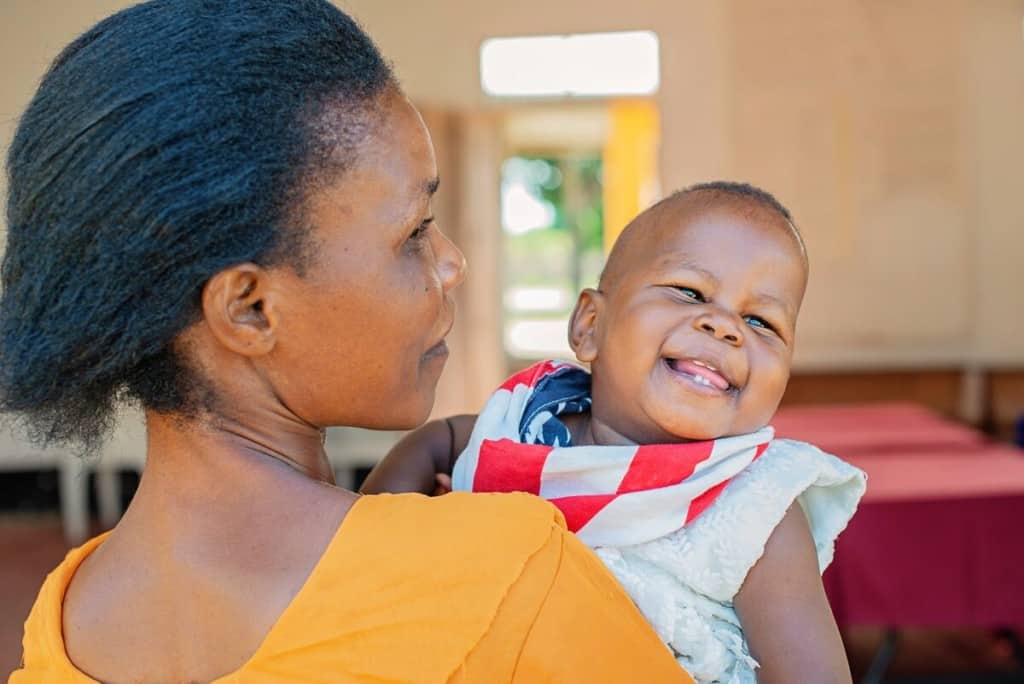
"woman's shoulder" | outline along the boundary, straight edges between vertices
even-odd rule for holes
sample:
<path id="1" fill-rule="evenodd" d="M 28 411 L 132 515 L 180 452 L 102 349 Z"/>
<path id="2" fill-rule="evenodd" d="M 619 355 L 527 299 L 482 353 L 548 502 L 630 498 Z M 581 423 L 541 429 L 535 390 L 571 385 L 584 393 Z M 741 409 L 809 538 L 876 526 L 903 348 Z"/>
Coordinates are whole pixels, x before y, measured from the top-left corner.
<path id="1" fill-rule="evenodd" d="M 64 681 L 89 681 L 76 670 L 68 659 L 64 650 L 61 618 L 65 594 L 72 578 L 80 565 L 111 533 L 106 532 L 69 551 L 63 561 L 46 577 L 24 626 L 22 668 L 12 673 L 9 682 L 36 681 L 33 677 L 47 676 Z"/>
<path id="2" fill-rule="evenodd" d="M 373 672 L 375 676 L 396 681 L 444 681 L 465 665 L 467 657 L 485 640 L 490 641 L 496 624 L 516 624 L 523 628 L 503 631 L 504 648 L 489 654 L 487 668 L 514 667 L 517 640 L 522 642 L 558 571 L 567 533 L 558 510 L 533 496 L 513 494 L 473 495 L 455 493 L 433 498 L 414 494 L 364 496 L 354 505 L 304 587 L 244 671 L 248 675 L 300 666 L 333 673 Z"/>
<path id="3" fill-rule="evenodd" d="M 349 681 L 336 673 L 373 672 L 376 678 L 398 681 L 523 681 L 554 680 L 625 681 L 638 672 L 643 681 L 690 681 L 600 561 L 566 529 L 561 513 L 547 502 L 526 494 L 481 494 L 455 493 L 433 498 L 415 494 L 364 496 L 353 508 L 305 589 L 246 671 L 247 676 L 284 667 L 283 663 L 301 657 L 304 667 L 332 673 L 333 681 Z"/>
<path id="4" fill-rule="evenodd" d="M 374 554 L 387 547 L 402 550 L 403 555 L 431 558 L 433 563 L 483 570 L 480 563 L 497 566 L 507 563 L 522 566 L 521 559 L 568 534 L 562 513 L 548 502 L 531 495 L 518 493 L 490 494 L 473 494 L 454 492 L 440 497 L 429 497 L 417 494 L 385 494 L 362 497 L 342 527 L 342 533 L 349 534 L 346 546 L 357 544 L 363 549 L 361 553 Z M 470 557 L 474 559 L 470 566 L 464 565 Z M 443 554 L 435 553 L 443 548 Z"/>
<path id="5" fill-rule="evenodd" d="M 454 494 L 433 498 L 412 494 L 364 496 L 352 507 L 301 590 L 242 669 L 218 681 L 226 684 L 241 681 L 362 681 L 366 675 L 398 681 L 488 681 L 551 678 L 552 673 L 623 673 L 642 667 L 658 673 L 657 681 L 689 681 L 597 558 L 566 530 L 561 513 L 547 502 L 526 494 Z M 78 564 L 100 540 L 72 553 L 47 581 L 26 633 L 26 671 L 19 671 L 11 681 L 35 681 L 57 671 L 71 680 L 89 681 L 69 664 L 60 644 L 59 598 Z M 569 659 L 560 644 L 571 643 L 578 653 Z M 572 635 L 563 634 L 566 624 L 577 624 Z"/>
<path id="6" fill-rule="evenodd" d="M 357 505 L 361 517 L 372 517 L 384 522 L 402 523 L 409 516 L 447 522 L 457 526 L 462 534 L 479 533 L 488 533 L 497 528 L 507 527 L 517 533 L 531 534 L 541 529 L 556 527 L 565 528 L 564 518 L 558 509 L 543 499 L 526 493 L 504 493 L 488 494 L 460 492 L 452 492 L 443 496 L 433 497 L 417 494 L 382 494 L 361 496 Z"/>

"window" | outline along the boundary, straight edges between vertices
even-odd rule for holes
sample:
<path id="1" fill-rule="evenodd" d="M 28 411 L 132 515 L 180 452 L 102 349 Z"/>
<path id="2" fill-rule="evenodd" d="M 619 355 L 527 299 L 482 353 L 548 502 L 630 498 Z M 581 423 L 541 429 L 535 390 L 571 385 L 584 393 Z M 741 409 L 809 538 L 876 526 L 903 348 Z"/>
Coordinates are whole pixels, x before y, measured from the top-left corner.
<path id="1" fill-rule="evenodd" d="M 480 58 L 482 87 L 485 93 L 495 96 L 532 97 L 555 96 L 621 96 L 650 95 L 657 91 L 659 84 L 659 45 L 657 35 L 649 30 L 611 33 L 580 34 L 564 36 L 538 36 L 488 39 L 482 43 Z"/>
<path id="2" fill-rule="evenodd" d="M 577 294 L 582 288 L 595 286 L 604 262 L 602 179 L 603 165 L 600 150 L 589 152 L 574 151 L 559 155 L 515 155 L 504 160 L 501 177 L 501 212 L 503 235 L 505 346 L 508 355 L 520 359 L 573 356 L 566 340 L 568 319 L 575 304 Z"/>

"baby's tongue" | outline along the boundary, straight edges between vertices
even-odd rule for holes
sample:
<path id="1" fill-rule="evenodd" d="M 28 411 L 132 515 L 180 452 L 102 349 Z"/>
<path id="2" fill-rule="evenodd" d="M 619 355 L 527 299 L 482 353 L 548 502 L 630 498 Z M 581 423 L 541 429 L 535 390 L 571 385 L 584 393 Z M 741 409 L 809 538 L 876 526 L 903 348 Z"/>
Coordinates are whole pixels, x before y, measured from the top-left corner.
<path id="1" fill-rule="evenodd" d="M 717 388 L 724 391 L 728 389 L 730 385 L 728 381 L 720 374 L 710 369 L 687 360 L 673 360 L 673 367 L 678 371 L 684 372 L 693 375 L 702 377 L 708 381 Z"/>

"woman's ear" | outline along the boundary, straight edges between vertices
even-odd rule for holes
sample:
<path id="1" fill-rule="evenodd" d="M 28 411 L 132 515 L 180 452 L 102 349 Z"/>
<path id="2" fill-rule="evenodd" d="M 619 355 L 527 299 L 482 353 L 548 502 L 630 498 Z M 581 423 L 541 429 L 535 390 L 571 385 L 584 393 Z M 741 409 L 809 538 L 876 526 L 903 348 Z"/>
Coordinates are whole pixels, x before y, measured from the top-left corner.
<path id="1" fill-rule="evenodd" d="M 601 292 L 587 287 L 580 293 L 569 323 L 569 343 L 579 361 L 587 363 L 594 361 L 598 354 L 598 328 L 600 317 L 604 304 L 604 296 Z"/>
<path id="2" fill-rule="evenodd" d="M 202 292 L 202 307 L 204 319 L 215 338 L 225 347 L 238 354 L 253 357 L 269 353 L 275 346 L 278 320 L 273 279 L 268 271 L 254 264 L 245 263 L 218 272 L 205 285 Z"/>

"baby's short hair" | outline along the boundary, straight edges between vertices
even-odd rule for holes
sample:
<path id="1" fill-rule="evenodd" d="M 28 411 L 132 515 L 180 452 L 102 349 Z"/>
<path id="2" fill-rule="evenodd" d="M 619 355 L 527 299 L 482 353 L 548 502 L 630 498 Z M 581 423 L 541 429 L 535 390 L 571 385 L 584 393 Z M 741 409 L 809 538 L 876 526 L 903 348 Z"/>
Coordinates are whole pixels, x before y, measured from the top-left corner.
<path id="1" fill-rule="evenodd" d="M 696 202 L 702 210 L 726 204 L 739 205 L 765 210 L 775 214 L 782 219 L 788 228 L 800 251 L 806 269 L 807 255 L 805 244 L 789 210 L 768 191 L 748 183 L 720 180 L 695 184 L 676 191 L 648 208 L 630 222 L 623 231 L 613 246 L 599 280 L 599 288 L 603 288 L 608 280 L 611 272 L 615 270 L 612 265 L 618 255 L 625 247 L 621 244 L 629 241 L 629 234 L 649 216 L 667 205 L 682 201 Z"/>
<path id="2" fill-rule="evenodd" d="M 748 200 L 777 213 L 790 223 L 794 223 L 791 213 L 779 200 L 766 190 L 748 183 L 720 180 L 691 185 L 675 192 L 659 202 L 655 206 L 670 202 L 698 193 L 708 193 L 711 200 L 722 199 L 723 195 L 742 200 Z"/>

